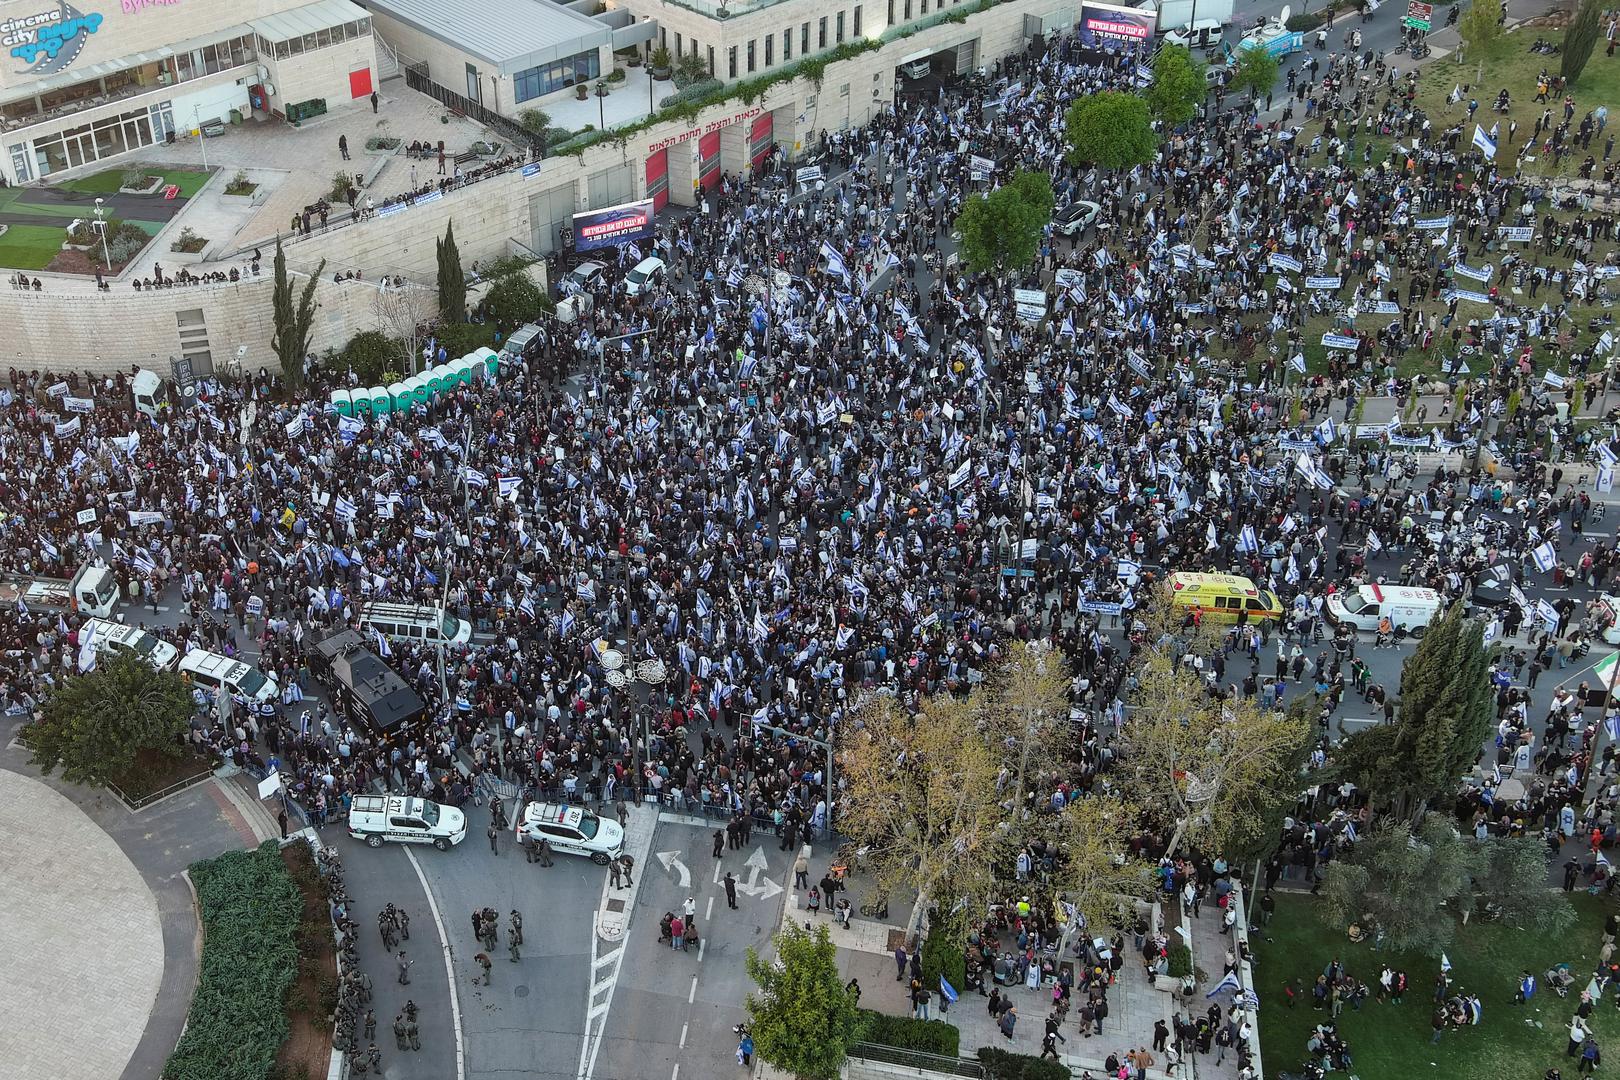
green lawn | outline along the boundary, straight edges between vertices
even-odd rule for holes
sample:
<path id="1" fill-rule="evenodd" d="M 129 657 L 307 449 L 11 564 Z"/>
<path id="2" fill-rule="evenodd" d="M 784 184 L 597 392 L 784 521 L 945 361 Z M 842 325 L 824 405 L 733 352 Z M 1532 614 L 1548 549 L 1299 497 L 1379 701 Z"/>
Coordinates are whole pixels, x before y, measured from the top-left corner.
<path id="1" fill-rule="evenodd" d="M 42 270 L 60 253 L 65 233 L 62 227 L 13 224 L 0 237 L 0 269 L 19 270 Z"/>
<path id="2" fill-rule="evenodd" d="M 1369 999 L 1359 1012 L 1345 1007 L 1338 1026 L 1353 1055 L 1355 1074 L 1368 1080 L 1403 1080 L 1410 1077 L 1457 1080 L 1538 1080 L 1549 1067 L 1559 1067 L 1567 1078 L 1575 1076 L 1574 1062 L 1564 1057 L 1568 1024 L 1597 956 L 1606 905 L 1580 891 L 1573 896 L 1580 920 L 1558 941 L 1499 924 L 1475 924 L 1462 930 L 1447 955 L 1452 965 L 1452 992 L 1477 992 L 1483 1005 L 1481 1024 L 1461 1032 L 1449 1030 L 1432 1046 L 1430 1017 L 1439 960 L 1414 954 L 1379 953 L 1320 923 L 1311 898 L 1280 894 L 1272 924 L 1250 938 L 1258 961 L 1255 975 L 1261 1000 L 1260 1028 L 1267 1075 L 1294 1071 L 1305 1059 L 1305 1044 L 1314 1026 L 1329 1016 L 1310 1007 L 1310 985 L 1335 957 L 1376 992 L 1382 964 L 1406 970 L 1410 987 L 1401 1005 Z M 1540 981 L 1545 970 L 1560 962 L 1568 963 L 1580 982 L 1568 998 L 1559 998 L 1543 985 L 1526 1007 L 1512 1004 L 1520 972 L 1528 967 Z M 1610 995 L 1590 1020 L 1605 1056 L 1620 1054 L 1620 1017 Z M 1294 1009 L 1286 1008 L 1283 987 L 1290 978 L 1296 980 L 1300 996 Z"/>
<path id="3" fill-rule="evenodd" d="M 92 195 L 117 194 L 124 174 L 136 165 L 104 170 L 93 174 L 65 181 L 57 186 L 65 190 Z M 162 170 L 143 167 L 143 172 L 164 177 L 165 183 L 179 186 L 181 197 L 189 198 L 195 195 L 209 179 L 210 173 L 204 171 L 168 169 Z"/>

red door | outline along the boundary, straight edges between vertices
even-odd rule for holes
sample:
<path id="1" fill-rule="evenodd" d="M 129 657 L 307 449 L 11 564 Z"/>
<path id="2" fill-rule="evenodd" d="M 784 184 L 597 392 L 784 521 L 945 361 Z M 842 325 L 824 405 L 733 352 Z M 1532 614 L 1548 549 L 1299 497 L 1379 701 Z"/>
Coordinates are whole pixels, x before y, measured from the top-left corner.
<path id="1" fill-rule="evenodd" d="M 658 150 L 648 157 L 645 164 L 646 196 L 654 202 L 655 212 L 663 209 L 669 200 L 668 181 L 668 150 Z"/>
<path id="2" fill-rule="evenodd" d="M 373 92 L 372 73 L 369 66 L 349 72 L 349 80 L 352 98 L 357 99 L 369 96 Z"/>
<path id="3" fill-rule="evenodd" d="M 699 186 L 706 191 L 718 188 L 721 178 L 720 141 L 720 132 L 716 130 L 701 137 L 699 143 Z"/>
<path id="4" fill-rule="evenodd" d="M 756 118 L 752 124 L 749 143 L 750 162 L 756 169 L 770 152 L 774 137 L 773 113 L 767 113 Z"/>

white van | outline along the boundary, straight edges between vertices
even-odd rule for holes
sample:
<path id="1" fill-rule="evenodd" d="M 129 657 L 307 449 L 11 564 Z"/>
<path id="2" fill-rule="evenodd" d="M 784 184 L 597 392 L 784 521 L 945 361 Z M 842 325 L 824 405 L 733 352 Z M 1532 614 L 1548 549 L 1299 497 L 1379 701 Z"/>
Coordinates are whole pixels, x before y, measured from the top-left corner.
<path id="1" fill-rule="evenodd" d="M 106 619 L 93 618 L 88 620 L 80 630 L 79 642 L 83 643 L 88 635 L 92 648 L 98 656 L 110 656 L 122 652 L 133 652 L 158 670 L 174 670 L 180 656 L 176 647 L 144 630 Z"/>
<path id="2" fill-rule="evenodd" d="M 380 848 L 385 841 L 432 844 L 442 852 L 464 840 L 467 834 L 467 820 L 462 810 L 420 799 L 389 795 L 355 795 L 351 801 L 348 819 L 349 836 L 366 842 L 370 847 Z"/>
<path id="3" fill-rule="evenodd" d="M 276 702 L 279 697 L 279 687 L 275 681 L 244 662 L 202 649 L 193 649 L 182 658 L 179 665 L 179 672 L 194 684 L 212 692 L 223 686 L 233 694 L 242 696 L 255 703 Z"/>
<path id="4" fill-rule="evenodd" d="M 542 839 L 547 840 L 554 851 L 560 853 L 586 855 L 599 865 L 603 865 L 622 854 L 625 833 L 617 821 L 605 819 L 579 806 L 537 802 L 527 804 L 517 824 L 517 832 L 521 836 L 526 834 L 537 843 Z"/>
<path id="5" fill-rule="evenodd" d="M 379 602 L 367 602 L 360 607 L 359 622 L 365 631 L 375 630 L 383 636 L 395 640 L 421 642 L 432 646 L 465 644 L 471 640 L 472 629 L 469 623 L 441 613 L 439 608 L 429 605 L 414 605 Z"/>
<path id="6" fill-rule="evenodd" d="M 1438 618 L 1443 611 L 1444 600 L 1439 592 L 1426 588 L 1370 584 L 1329 596 L 1326 605 L 1326 616 L 1330 622 L 1363 631 L 1376 631 L 1382 618 L 1388 617 L 1394 629 L 1404 629 L 1414 637 L 1421 637 L 1430 622 Z"/>

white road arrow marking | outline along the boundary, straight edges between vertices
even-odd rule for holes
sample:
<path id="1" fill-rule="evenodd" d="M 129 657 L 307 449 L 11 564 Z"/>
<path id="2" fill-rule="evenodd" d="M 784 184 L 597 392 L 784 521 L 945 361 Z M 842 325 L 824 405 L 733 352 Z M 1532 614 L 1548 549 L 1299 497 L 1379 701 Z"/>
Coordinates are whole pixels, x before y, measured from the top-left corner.
<path id="1" fill-rule="evenodd" d="M 738 891 L 753 898 L 769 899 L 784 892 L 783 886 L 768 875 L 769 865 L 761 846 L 756 849 L 744 864 L 750 871 L 747 882 L 739 882 L 736 887 Z"/>
<path id="2" fill-rule="evenodd" d="M 657 857 L 667 872 L 673 867 L 678 873 L 679 888 L 686 889 L 690 887 L 690 874 L 686 865 L 678 859 L 680 852 L 676 851 L 658 852 Z"/>

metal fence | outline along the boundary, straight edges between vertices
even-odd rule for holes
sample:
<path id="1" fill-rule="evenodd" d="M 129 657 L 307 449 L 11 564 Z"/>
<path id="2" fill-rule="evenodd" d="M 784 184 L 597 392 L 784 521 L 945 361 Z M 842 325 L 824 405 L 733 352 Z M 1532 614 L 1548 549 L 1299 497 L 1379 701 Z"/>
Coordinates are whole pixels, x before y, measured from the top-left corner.
<path id="1" fill-rule="evenodd" d="M 137 811 L 153 804 L 164 798 L 207 780 L 214 773 L 211 768 L 203 767 L 201 771 L 164 788 L 133 799 L 109 780 L 106 786 L 133 811 Z"/>
<path id="2" fill-rule="evenodd" d="M 534 135 L 508 118 L 462 95 L 456 93 L 429 78 L 427 64 L 419 63 L 406 66 L 404 73 L 407 86 L 436 100 L 448 108 L 499 132 L 520 147 L 529 148 L 538 141 Z"/>
<path id="3" fill-rule="evenodd" d="M 936 1073 L 982 1080 L 985 1074 L 982 1064 L 973 1061 L 862 1042 L 852 1045 L 849 1050 L 849 1056 L 907 1069 L 915 1069 L 919 1075 L 925 1073 Z"/>

